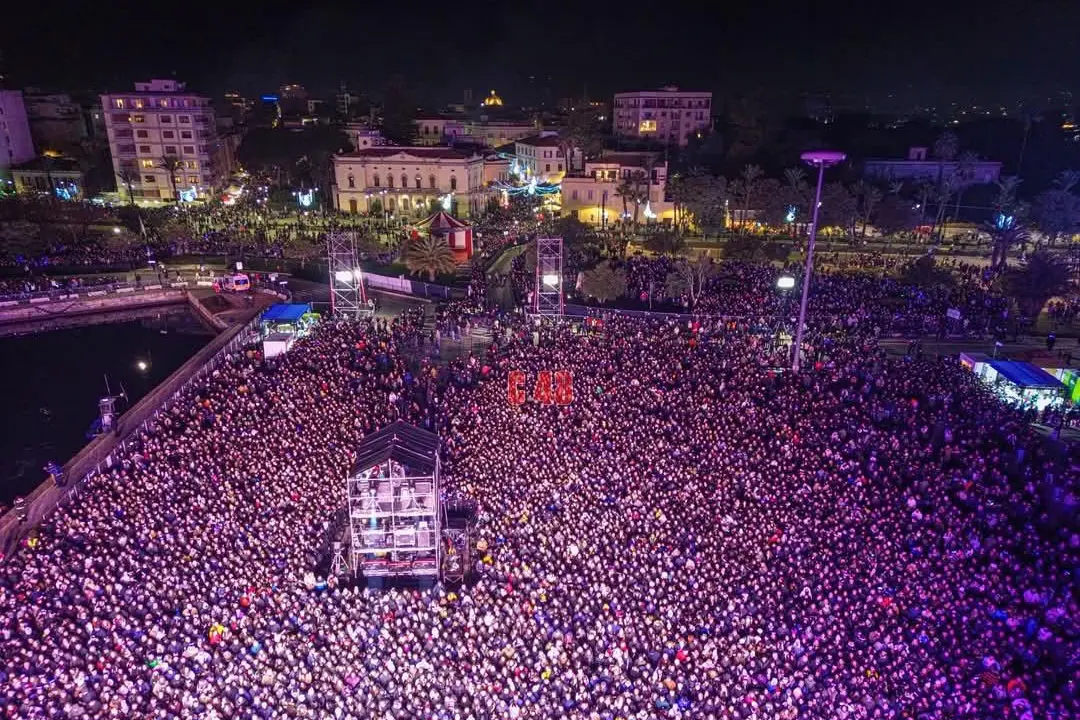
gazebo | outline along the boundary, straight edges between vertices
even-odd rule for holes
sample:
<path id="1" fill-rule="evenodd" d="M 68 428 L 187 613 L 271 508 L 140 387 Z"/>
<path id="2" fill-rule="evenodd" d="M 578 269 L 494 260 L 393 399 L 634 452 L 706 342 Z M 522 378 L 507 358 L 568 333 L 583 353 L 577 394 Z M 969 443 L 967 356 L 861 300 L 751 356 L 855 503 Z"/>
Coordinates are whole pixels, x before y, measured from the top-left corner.
<path id="1" fill-rule="evenodd" d="M 447 212 L 439 211 L 414 226 L 414 240 L 422 232 L 427 232 L 430 236 L 445 238 L 455 257 L 460 262 L 467 262 L 473 256 L 473 242 L 472 229 L 470 225 L 455 218 Z"/>

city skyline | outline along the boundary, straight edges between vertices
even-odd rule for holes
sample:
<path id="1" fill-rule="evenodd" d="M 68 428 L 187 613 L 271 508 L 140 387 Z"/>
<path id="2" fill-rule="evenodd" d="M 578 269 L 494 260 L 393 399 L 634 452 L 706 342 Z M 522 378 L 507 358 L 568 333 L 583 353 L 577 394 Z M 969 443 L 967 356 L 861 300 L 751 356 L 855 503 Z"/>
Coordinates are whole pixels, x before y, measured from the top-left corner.
<path id="1" fill-rule="evenodd" d="M 5 23 L 0 39 L 10 87 L 40 86 L 52 89 L 101 92 L 123 88 L 141 77 L 183 78 L 202 92 L 218 94 L 231 89 L 252 96 L 294 81 L 323 96 L 342 83 L 377 96 L 392 77 L 400 77 L 420 104 L 460 102 L 467 88 L 477 97 L 494 88 L 513 106 L 557 103 L 563 97 L 609 98 L 616 92 L 671 86 L 726 95 L 761 90 L 789 95 L 809 93 L 865 97 L 870 104 L 892 100 L 907 105 L 943 105 L 959 98 L 998 105 L 1076 88 L 1080 51 L 1067 34 L 1080 18 L 1080 9 L 1037 2 L 1018 15 L 1002 2 L 985 2 L 976 15 L 957 3 L 907 3 L 900 9 L 866 7 L 851 0 L 827 0 L 810 8 L 772 1 L 721 9 L 667 3 L 663 12 L 612 12 L 604 6 L 581 6 L 569 16 L 546 5 L 487 4 L 468 14 L 436 5 L 393 22 L 374 15 L 378 7 L 340 7 L 334 3 L 197 4 L 179 19 L 162 8 L 121 1 L 105 7 L 74 6 L 69 13 L 30 7 L 18 23 Z M 175 37 L 189 32 L 191 55 Z M 211 18 L 186 29 L 192 16 Z"/>

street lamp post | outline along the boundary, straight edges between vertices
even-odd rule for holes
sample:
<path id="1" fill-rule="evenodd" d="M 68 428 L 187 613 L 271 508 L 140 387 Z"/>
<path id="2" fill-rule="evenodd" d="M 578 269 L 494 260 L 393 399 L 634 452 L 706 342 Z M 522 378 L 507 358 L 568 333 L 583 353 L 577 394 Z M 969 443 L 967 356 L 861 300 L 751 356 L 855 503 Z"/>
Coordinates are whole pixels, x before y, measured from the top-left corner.
<path id="1" fill-rule="evenodd" d="M 796 373 L 799 371 L 802 345 L 808 300 L 809 289 L 813 263 L 813 254 L 817 231 L 824 172 L 825 168 L 843 161 L 846 157 L 845 153 L 821 150 L 804 153 L 800 156 L 803 161 L 818 168 L 818 177 L 803 280 L 801 301 L 793 353 L 792 371 Z"/>

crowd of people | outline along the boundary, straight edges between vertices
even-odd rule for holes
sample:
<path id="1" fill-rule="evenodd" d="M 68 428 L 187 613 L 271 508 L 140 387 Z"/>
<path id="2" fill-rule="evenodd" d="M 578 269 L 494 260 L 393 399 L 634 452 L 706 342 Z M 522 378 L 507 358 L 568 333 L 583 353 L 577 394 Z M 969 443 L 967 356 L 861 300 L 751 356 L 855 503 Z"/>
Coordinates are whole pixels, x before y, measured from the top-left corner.
<path id="1" fill-rule="evenodd" d="M 284 356 L 265 362 L 255 347 L 235 355 L 181 397 L 109 472 L 96 477 L 0 567 L 0 709 L 11 718 L 462 718 L 906 719 L 1079 717 L 1080 553 L 1075 472 L 1067 457 L 1047 445 L 952 360 L 923 356 L 891 360 L 876 349 L 900 288 L 827 282 L 810 308 L 815 340 L 803 374 L 784 372 L 784 353 L 742 322 L 603 318 L 601 322 L 535 325 L 521 315 L 478 315 L 482 297 L 440 309 L 440 329 L 490 321 L 493 340 L 485 355 L 433 365 L 423 311 L 361 322 L 326 322 Z M 440 436 L 446 496 L 476 503 L 478 540 L 472 581 L 458 587 L 362 588 L 311 579 L 330 520 L 341 508 L 354 449 L 366 434 L 398 418 L 431 430 Z M 762 315 L 777 270 L 738 264 L 702 300 L 708 307 Z M 507 376 L 524 370 L 530 395 L 543 370 L 570 372 L 574 387 L 570 404 L 507 403 Z"/>

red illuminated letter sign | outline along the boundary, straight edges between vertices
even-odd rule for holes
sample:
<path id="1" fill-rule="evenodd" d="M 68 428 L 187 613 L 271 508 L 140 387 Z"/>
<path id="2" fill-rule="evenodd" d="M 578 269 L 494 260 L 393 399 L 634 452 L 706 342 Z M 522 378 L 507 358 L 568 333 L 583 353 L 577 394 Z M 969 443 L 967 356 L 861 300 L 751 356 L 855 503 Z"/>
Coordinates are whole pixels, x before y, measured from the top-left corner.
<path id="1" fill-rule="evenodd" d="M 552 387 L 552 375 L 551 371 L 545 370 L 538 373 L 537 380 L 533 395 L 534 400 L 540 404 L 554 404 L 554 395 Z"/>
<path id="2" fill-rule="evenodd" d="M 570 405 L 573 401 L 574 397 L 573 384 L 573 376 L 569 371 L 561 370 L 555 372 L 554 378 L 555 382 L 554 399 L 556 404 L 562 406 Z"/>
<path id="3" fill-rule="evenodd" d="M 520 370 L 513 370 L 508 375 L 507 396 L 508 402 L 512 405 L 523 405 L 526 401 L 527 397 L 524 389 L 525 379 L 525 373 Z"/>

